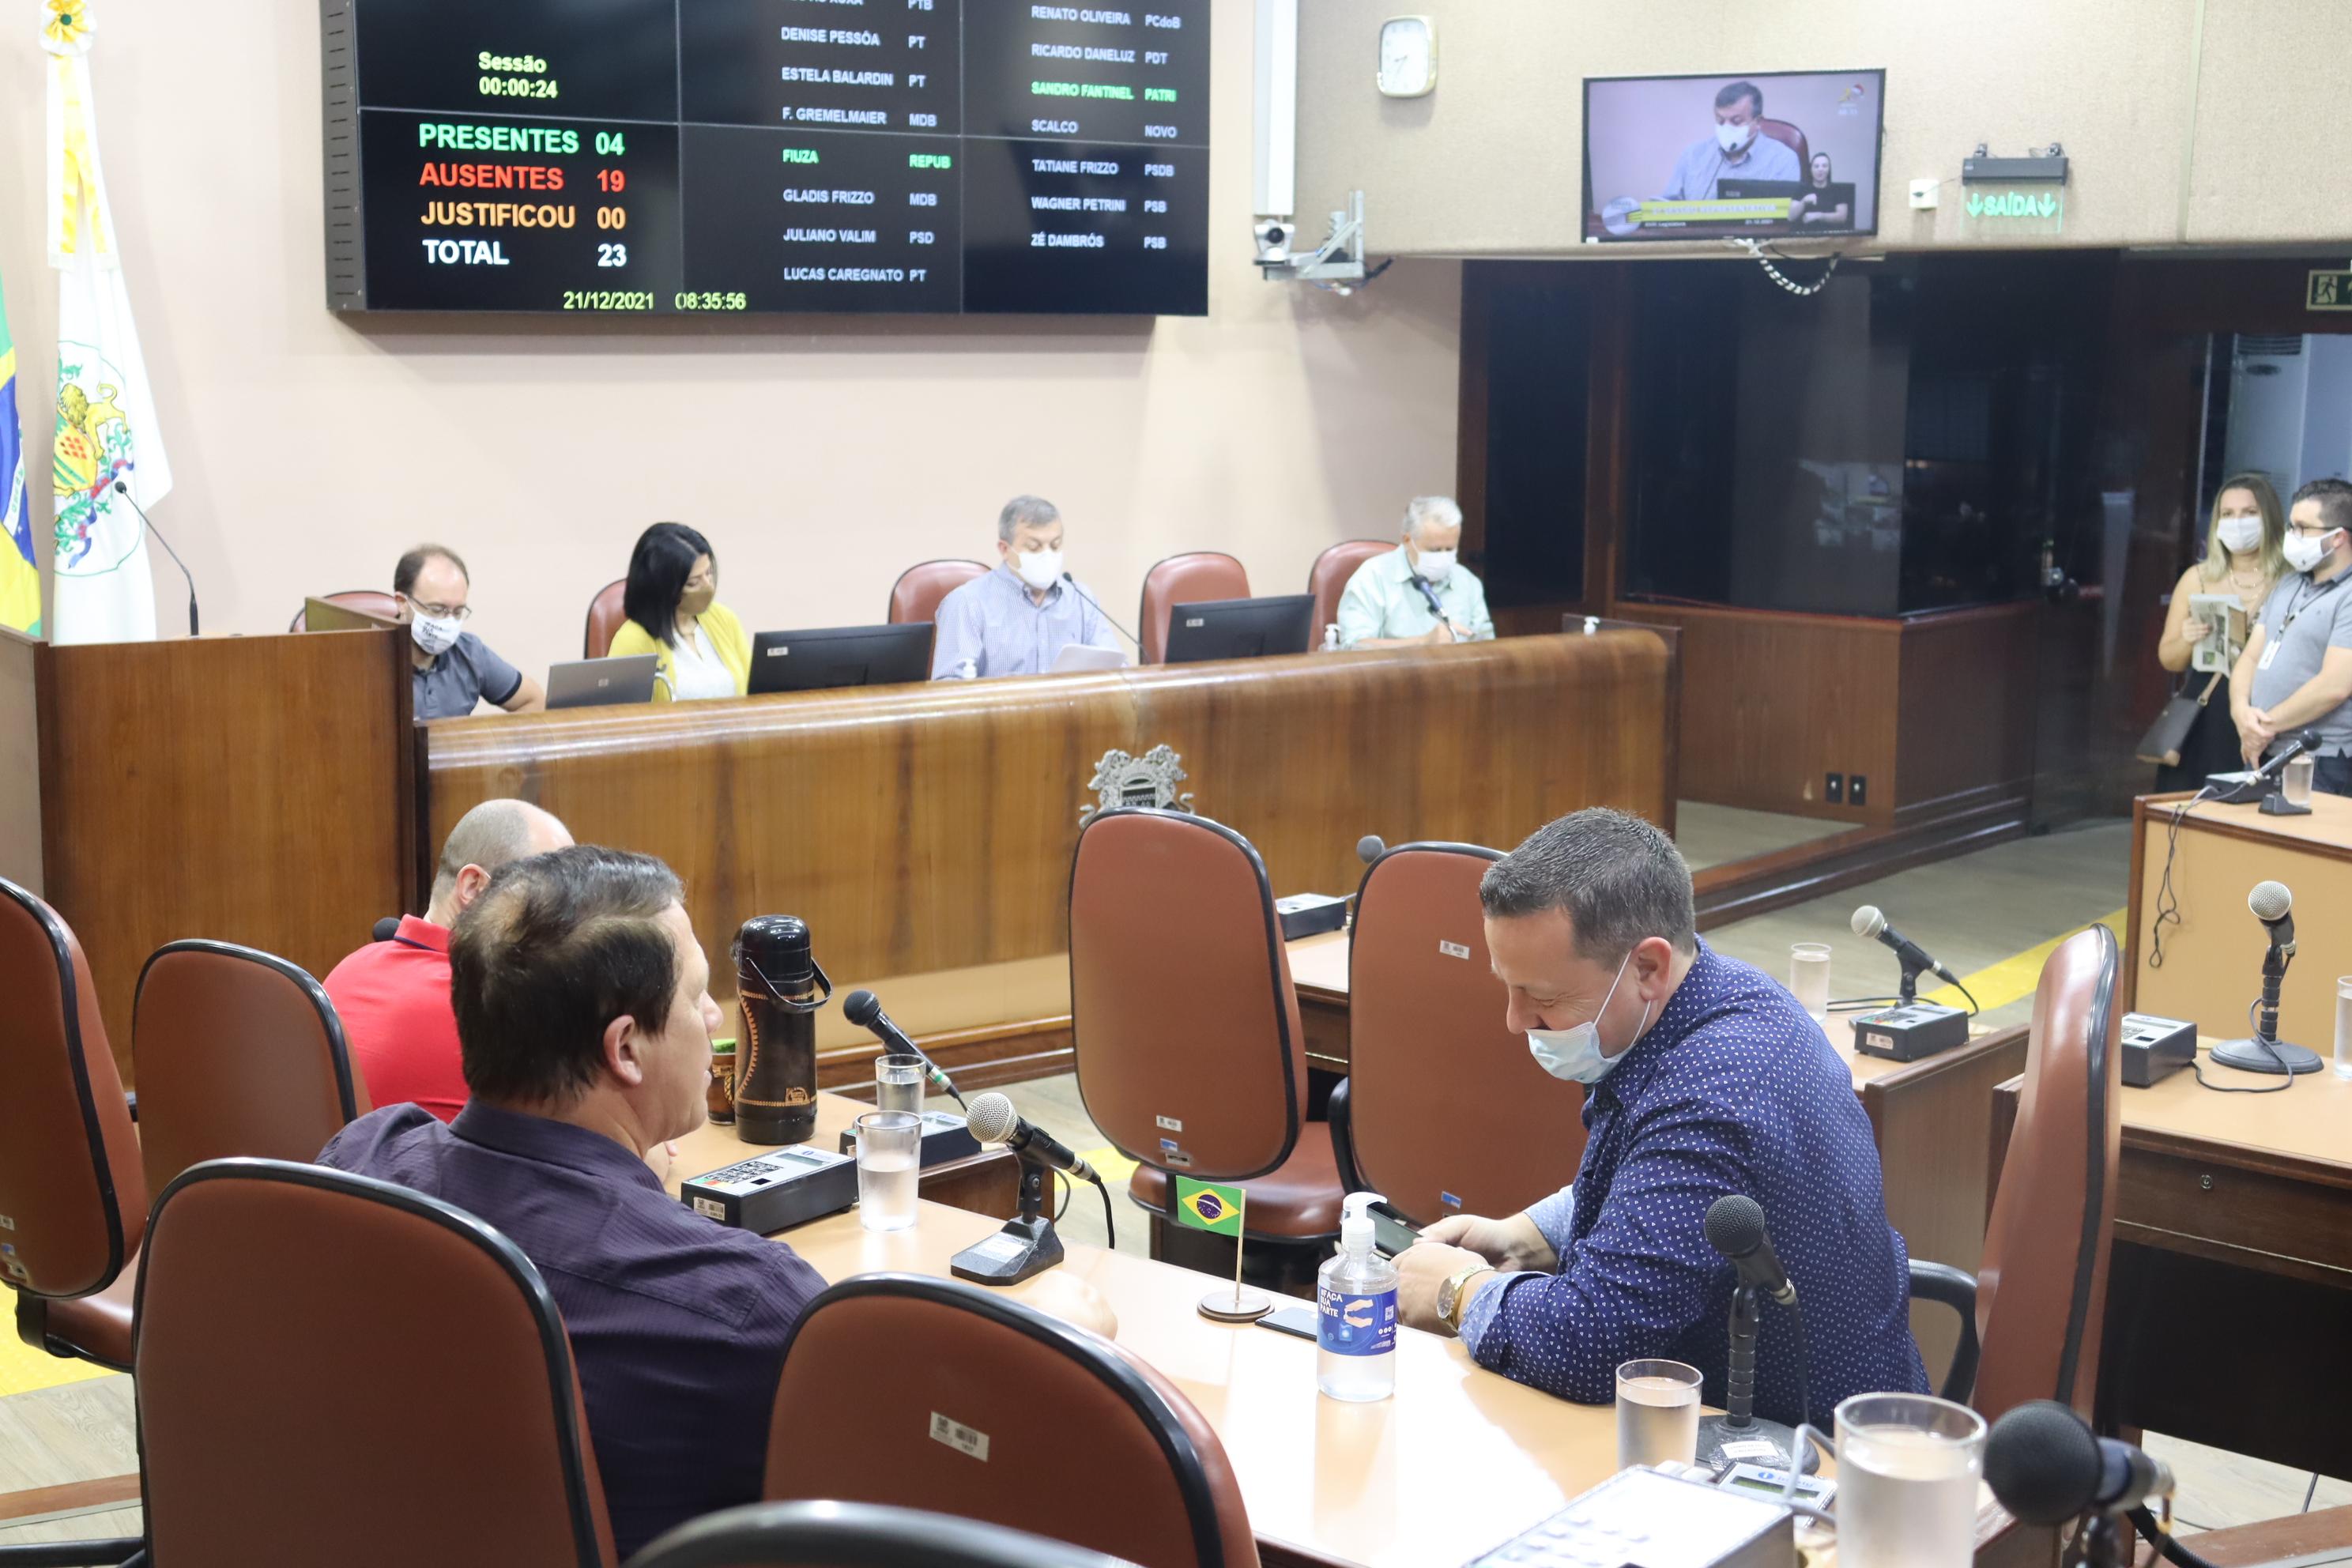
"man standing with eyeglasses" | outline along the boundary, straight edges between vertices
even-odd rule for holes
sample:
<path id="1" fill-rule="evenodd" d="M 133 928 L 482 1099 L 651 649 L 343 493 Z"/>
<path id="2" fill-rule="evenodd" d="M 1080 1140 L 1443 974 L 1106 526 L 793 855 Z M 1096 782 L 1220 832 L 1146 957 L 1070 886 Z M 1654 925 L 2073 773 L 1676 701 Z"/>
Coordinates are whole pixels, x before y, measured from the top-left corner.
<path id="1" fill-rule="evenodd" d="M 461 558 L 446 547 L 424 543 L 404 554 L 396 564 L 393 586 L 399 620 L 409 626 L 412 638 L 414 717 L 417 721 L 470 715 L 482 698 L 510 712 L 538 711 L 546 706 L 543 689 L 463 626 L 469 616 L 469 574 Z"/>
<path id="2" fill-rule="evenodd" d="M 2315 786 L 2330 794 L 2352 795 L 2352 594 L 2343 591 L 2352 571 L 2352 483 L 2326 477 L 2305 483 L 2293 494 L 2283 551 L 2290 573 L 2272 590 L 2231 675 L 2232 714 L 2246 764 L 2255 765 L 2285 738 L 2307 730 L 2317 733 Z"/>

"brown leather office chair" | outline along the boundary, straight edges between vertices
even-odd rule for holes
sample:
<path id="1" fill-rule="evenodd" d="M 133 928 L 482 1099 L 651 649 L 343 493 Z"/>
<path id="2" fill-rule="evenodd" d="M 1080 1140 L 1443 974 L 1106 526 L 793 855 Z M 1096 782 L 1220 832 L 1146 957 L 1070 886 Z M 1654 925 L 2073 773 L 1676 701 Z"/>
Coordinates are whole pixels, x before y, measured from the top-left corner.
<path id="1" fill-rule="evenodd" d="M 593 597 L 587 611 L 583 637 L 583 658 L 607 658 L 614 638 L 627 618 L 624 608 L 626 577 L 611 582 Z"/>
<path id="2" fill-rule="evenodd" d="M 1129 1187 L 1132 1200 L 1153 1215 L 1155 1252 L 1176 1213 L 1171 1169 L 1200 1180 L 1243 1183 L 1249 1196 L 1244 1223 L 1248 1239 L 1317 1247 L 1337 1236 L 1341 1189 L 1332 1144 L 1322 1128 L 1300 1137 L 1307 1079 L 1298 1008 L 1265 867 L 1249 842 L 1227 826 L 1191 814 L 1150 808 L 1118 808 L 1096 815 L 1079 832 L 1069 900 L 1072 1016 L 1077 1082 L 1090 1117 L 1116 1147 L 1139 1163 Z"/>
<path id="3" fill-rule="evenodd" d="M 540 1568 L 611 1568 L 614 1550 L 564 1327 L 540 1273 L 503 1235 L 457 1207 L 403 1187 L 313 1165 L 242 1159 L 208 1162 L 182 1173 L 156 1202 L 140 1290 L 136 1373 L 145 1526 L 151 1556 L 181 1568 L 316 1562 L 349 1568 L 394 1568 L 455 1561 Z"/>
<path id="4" fill-rule="evenodd" d="M 667 1532 L 631 1559 L 627 1568 L 1127 1568 L 1122 1560 L 1019 1531 L 915 1509 L 829 1501 L 749 1504 L 704 1516 Z"/>
<path id="5" fill-rule="evenodd" d="M 1216 1435 L 1192 1403 L 1160 1373 L 1113 1344 L 975 1285 L 903 1274 L 866 1274 L 834 1285 L 811 1302 L 787 1343 L 768 1445 L 765 1497 L 918 1505 L 1108 1552 L 1150 1568 L 1254 1568 L 1259 1559 L 1237 1481 Z M 810 1419 L 812 1411 L 856 1411 L 855 1424 Z M 1006 1478 L 1051 1478 L 1051 1485 L 1008 1484 Z M 986 1464 L 966 1447 L 985 1440 Z"/>
<path id="6" fill-rule="evenodd" d="M 206 1160 L 247 1155 L 309 1163 L 347 1122 L 368 1109 L 365 1091 L 347 1050 L 341 1025 L 320 983 L 296 964 L 255 949 L 207 939 L 169 942 L 150 957 L 140 976 L 133 1010 L 133 1056 L 141 1099 L 140 1147 L 148 1190 L 158 1193 L 184 1170 Z"/>
<path id="7" fill-rule="evenodd" d="M 22 887 L 0 878 L 0 995 L 7 998 L 8 1022 L 0 1044 L 0 1214 L 8 1215 L 12 1227 L 0 1234 L 0 1278 L 15 1289 L 17 1332 L 28 1345 L 126 1371 L 132 1358 L 132 1304 L 148 1201 L 137 1142 L 86 961 L 73 932 L 51 907 Z"/>
<path id="8" fill-rule="evenodd" d="M 1339 604 L 1349 581 L 1366 562 L 1398 548 L 1398 540 L 1349 540 L 1328 547 L 1318 555 L 1310 570 L 1307 591 L 1314 595 L 1313 633 L 1318 645 L 1325 627 L 1336 622 Z"/>
<path id="9" fill-rule="evenodd" d="M 389 619 L 396 616 L 398 608 L 395 597 L 391 593 L 378 590 L 353 590 L 314 595 L 324 601 Z M 307 605 L 296 613 L 289 625 L 289 633 L 301 633 L 307 628 Z"/>
<path id="10" fill-rule="evenodd" d="M 1174 605 L 1245 598 L 1251 596 L 1245 570 L 1236 558 L 1218 552 L 1192 552 L 1166 558 L 1150 568 L 1143 582 L 1139 609 L 1140 664 L 1164 663 L 1171 614 Z"/>
<path id="11" fill-rule="evenodd" d="M 1810 149 L 1806 134 L 1791 122 L 1768 118 L 1757 121 L 1759 132 L 1790 147 L 1797 157 L 1801 180 L 1809 178 L 1810 163 Z"/>
<path id="12" fill-rule="evenodd" d="M 964 584 L 987 574 L 992 568 L 979 562 L 958 559 L 944 559 L 921 563 L 906 570 L 895 582 L 889 596 L 887 621 L 892 625 L 934 620 L 940 605 L 947 595 Z"/>
<path id="13" fill-rule="evenodd" d="M 1538 1068 L 1507 1019 L 1507 992 L 1491 971 L 1477 888 L 1500 852 L 1467 844 L 1416 843 L 1390 848 L 1368 868 L 1360 884 L 1349 949 L 1349 1076 L 1332 1094 L 1328 1116 L 1344 1189 L 1378 1191 L 1421 1226 L 1454 1213 L 1508 1215 L 1573 1180 L 1585 1142 L 1582 1086 L 1555 1080 Z"/>
<path id="14" fill-rule="evenodd" d="M 1913 1260 L 1912 1295 L 1949 1304 L 1962 1316 L 1962 1342 L 1943 1390 L 1947 1397 L 1968 1401 L 1990 1422 L 2026 1401 L 2057 1398 L 2089 1418 L 2093 1408 L 2115 1218 L 2120 1141 L 2121 1059 L 2117 948 L 2106 927 L 2095 925 L 2064 941 L 2043 965 L 2033 1005 L 2022 1093 L 1991 1211 L 1978 1279 L 1940 1264 Z"/>

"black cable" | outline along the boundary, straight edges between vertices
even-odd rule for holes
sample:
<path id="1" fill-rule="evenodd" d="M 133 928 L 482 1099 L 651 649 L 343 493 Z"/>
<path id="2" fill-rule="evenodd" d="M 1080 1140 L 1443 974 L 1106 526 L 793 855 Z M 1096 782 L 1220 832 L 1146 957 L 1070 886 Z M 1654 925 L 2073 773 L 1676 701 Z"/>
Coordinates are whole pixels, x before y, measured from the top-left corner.
<path id="1" fill-rule="evenodd" d="M 1801 1303 L 1793 1300 L 1789 1303 L 1788 1311 L 1794 1323 L 1800 1387 L 1801 1416 L 1800 1425 L 1810 1425 L 1810 1377 L 1809 1360 Z M 1791 1453 L 1791 1464 L 1801 1469 L 1802 1454 Z"/>
<path id="2" fill-rule="evenodd" d="M 2157 1548 L 2161 1555 L 2179 1568 L 2214 1568 L 2213 1564 L 2183 1544 L 2178 1538 L 2158 1526 L 2149 1510 L 2143 1506 L 2131 1510 L 2128 1517 L 2142 1537 Z"/>
<path id="3" fill-rule="evenodd" d="M 2275 1048 L 2274 1044 L 2260 1033 L 2257 1016 L 2261 1003 L 2259 999 L 2248 1006 L 2249 1038 L 2262 1047 L 2285 1076 L 2280 1083 L 2262 1087 L 2234 1086 L 2212 1083 L 2204 1078 L 2201 1066 L 2193 1054 L 2190 1059 L 2192 1072 L 2201 1088 L 2216 1092 L 2259 1094 L 2283 1092 L 2292 1088 L 2296 1075 Z"/>
<path id="4" fill-rule="evenodd" d="M 2320 1478 L 2318 1472 L 2315 1471 L 2306 1490 L 2306 1494 L 2299 1512 L 2309 1512 L 2315 1495 L 2316 1483 Z"/>
<path id="5" fill-rule="evenodd" d="M 2191 808 L 2212 795 L 2214 787 L 2209 783 L 2188 800 L 2173 807 L 2167 833 L 2167 847 L 2165 862 L 2156 902 L 2149 967 L 2160 968 L 2164 962 L 2163 939 L 2166 924 L 2180 924 L 2179 902 L 2172 885 L 2173 869 L 2179 830 L 2185 816 Z"/>
<path id="6" fill-rule="evenodd" d="M 1112 1202 L 1106 1184 L 1097 1176 L 1093 1180 L 1102 1198 L 1105 1213 L 1107 1245 L 1110 1250 L 1116 1250 L 1116 1236 Z"/>
<path id="7" fill-rule="evenodd" d="M 1058 1225 L 1066 1215 L 1072 1194 L 1072 1189 L 1067 1176 L 1057 1170 L 1055 1173 L 1061 1202 L 1051 1217 L 1053 1223 Z"/>
<path id="8" fill-rule="evenodd" d="M 1833 1013 L 1850 1011 L 1858 1011 L 1897 1005 L 1901 999 L 1895 996 L 1853 998 L 1831 1001 L 1827 1005 L 1827 1011 Z"/>
<path id="9" fill-rule="evenodd" d="M 1981 1012 L 1980 1006 L 1964 984 L 1956 979 L 1950 983 L 1969 1003 L 1969 1016 L 1974 1017 Z"/>

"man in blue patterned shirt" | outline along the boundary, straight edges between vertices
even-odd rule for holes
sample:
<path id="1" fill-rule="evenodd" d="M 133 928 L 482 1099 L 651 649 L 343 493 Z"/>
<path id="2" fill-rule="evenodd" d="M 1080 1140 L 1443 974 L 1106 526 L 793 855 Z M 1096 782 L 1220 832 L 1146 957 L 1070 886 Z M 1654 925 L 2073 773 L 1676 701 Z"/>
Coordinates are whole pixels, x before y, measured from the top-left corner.
<path id="1" fill-rule="evenodd" d="M 1537 1069 L 1586 1084 L 1587 1147 L 1573 1185 L 1509 1218 L 1447 1217 L 1402 1257 L 1401 1315 L 1417 1328 L 1457 1331 L 1481 1365 L 1569 1399 L 1599 1405 L 1614 1399 L 1614 1368 L 1628 1359 L 1665 1356 L 1700 1368 L 1708 1404 L 1724 1402 L 1733 1269 L 1705 1240 L 1703 1215 L 1719 1196 L 1743 1193 L 1764 1207 L 1776 1251 L 1799 1291 L 1810 1387 L 1801 1389 L 1796 1321 L 1769 1303 L 1762 1310 L 1756 1407 L 1760 1416 L 1827 1427 L 1837 1403 L 1860 1392 L 1928 1388 L 1908 1320 L 1907 1249 L 1886 1220 L 1876 1146 L 1846 1066 L 1794 998 L 1759 970 L 1715 952 L 1696 936 L 1690 873 L 1669 837 L 1651 825 L 1617 812 L 1593 808 L 1551 822 L 1488 870 L 1481 889 L 1493 968 L 1507 987 L 1510 1026 L 1526 1033 Z"/>

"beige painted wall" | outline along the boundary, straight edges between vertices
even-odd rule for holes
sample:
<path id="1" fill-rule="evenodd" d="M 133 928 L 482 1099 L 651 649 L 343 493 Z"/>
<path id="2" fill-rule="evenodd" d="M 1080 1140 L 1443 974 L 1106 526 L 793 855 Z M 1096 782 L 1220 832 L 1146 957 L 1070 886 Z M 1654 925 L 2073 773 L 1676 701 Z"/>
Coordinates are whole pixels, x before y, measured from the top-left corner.
<path id="1" fill-rule="evenodd" d="M 723 595 L 756 627 L 878 621 L 898 571 L 924 558 L 991 552 L 996 508 L 1024 489 L 1053 497 L 1069 518 L 1071 567 L 1127 623 L 1149 563 L 1185 548 L 1225 549 L 1244 560 L 1260 592 L 1299 592 L 1315 553 L 1339 538 L 1391 531 L 1409 495 L 1454 484 L 1459 268 L 1442 261 L 1402 265 L 1354 299 L 1262 282 L 1248 263 L 1252 29 L 1249 0 L 1216 0 L 1212 312 L 1205 320 L 937 322 L 806 319 L 606 325 L 534 320 L 486 323 L 335 319 L 322 306 L 318 40 L 315 0 L 242 0 L 228 8 L 168 0 L 98 0 L 101 34 L 93 57 L 106 172 L 130 256 L 131 289 L 177 483 L 155 516 L 198 574 L 208 633 L 280 631 L 308 592 L 385 584 L 399 550 L 427 535 L 458 547 L 474 567 L 478 629 L 527 668 L 576 656 L 588 597 L 623 570 L 635 532 L 661 516 L 693 521 L 720 550 Z M 0 35 L 0 263 L 19 350 L 29 453 L 39 459 L 49 433 L 55 289 L 37 249 L 44 132 L 39 55 L 28 11 Z M 169 633 L 184 600 L 169 561 L 155 554 L 159 617 Z"/>
<path id="2" fill-rule="evenodd" d="M 2339 0 L 1996 0 L 1963 5 L 1913 0 L 1793 0 L 1779 5 L 1670 0 L 1618 7 L 1540 0 L 1309 0 L 1302 8 L 1299 191 L 1302 205 L 1317 215 L 1362 187 L 1373 251 L 1410 255 L 1538 255 L 1581 251 L 1581 79 L 1587 76 L 1885 68 L 1889 73 L 1878 247 L 2296 243 L 2352 237 L 2352 170 L 2341 156 L 2347 9 Z M 2062 235 L 2038 237 L 1966 218 L 1959 164 L 1980 141 L 2005 156 L 2055 140 L 2074 161 Z M 1371 84 L 1381 21 L 1407 8 L 1436 18 L 1440 82 L 1428 99 L 1384 100 Z M 1912 178 L 1947 180 L 1937 212 L 1912 213 L 1906 194 Z"/>

